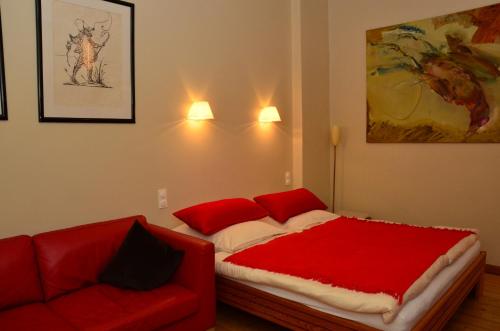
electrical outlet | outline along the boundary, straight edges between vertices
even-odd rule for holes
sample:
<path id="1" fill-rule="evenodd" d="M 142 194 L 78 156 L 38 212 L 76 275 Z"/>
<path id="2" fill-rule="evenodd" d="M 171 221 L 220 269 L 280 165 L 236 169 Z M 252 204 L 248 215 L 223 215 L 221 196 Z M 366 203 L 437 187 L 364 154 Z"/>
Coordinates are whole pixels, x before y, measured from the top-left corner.
<path id="1" fill-rule="evenodd" d="M 291 184 L 292 178 L 291 173 L 290 171 L 286 171 L 285 174 L 285 185 L 290 186 Z"/>
<path id="2" fill-rule="evenodd" d="M 168 204 L 167 203 L 167 192 L 166 188 L 160 188 L 162 189 L 158 189 L 158 208 L 161 209 L 167 208 Z"/>

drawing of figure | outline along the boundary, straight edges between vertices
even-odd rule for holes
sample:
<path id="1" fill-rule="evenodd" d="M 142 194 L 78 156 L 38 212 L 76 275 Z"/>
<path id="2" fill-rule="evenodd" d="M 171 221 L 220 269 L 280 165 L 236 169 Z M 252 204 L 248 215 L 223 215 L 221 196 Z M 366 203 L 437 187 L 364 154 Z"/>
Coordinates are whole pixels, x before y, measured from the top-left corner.
<path id="1" fill-rule="evenodd" d="M 112 17 L 108 13 L 109 17 L 104 21 L 95 23 L 91 26 L 87 25 L 84 20 L 79 18 L 75 20 L 75 25 L 79 32 L 75 35 L 69 34 L 69 39 L 66 43 L 66 51 L 67 67 L 65 70 L 71 80 L 65 85 L 89 86 L 96 87 L 110 87 L 104 81 L 104 70 L 105 64 L 102 58 L 99 62 L 99 55 L 111 37 L 110 31 L 112 23 Z M 83 70 L 84 72 L 78 76 Z"/>

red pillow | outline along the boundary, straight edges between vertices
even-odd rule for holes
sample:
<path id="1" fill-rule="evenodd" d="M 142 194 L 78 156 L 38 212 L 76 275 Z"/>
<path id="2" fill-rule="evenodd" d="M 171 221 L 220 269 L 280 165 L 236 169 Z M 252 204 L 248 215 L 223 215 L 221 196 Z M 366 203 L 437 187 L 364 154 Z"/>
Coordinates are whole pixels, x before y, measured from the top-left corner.
<path id="1" fill-rule="evenodd" d="M 204 203 L 193 206 L 178 211 L 173 214 L 194 229 L 206 235 L 211 235 L 225 228 L 235 224 L 263 218 L 268 216 L 268 212 L 256 203 L 250 200 L 241 198 L 234 198 Z"/>
<path id="2" fill-rule="evenodd" d="M 284 223 L 291 217 L 313 210 L 324 210 L 328 208 L 323 202 L 310 191 L 304 188 L 294 190 L 258 196 L 254 198 L 255 201 L 267 210 L 272 218 L 279 222 Z"/>

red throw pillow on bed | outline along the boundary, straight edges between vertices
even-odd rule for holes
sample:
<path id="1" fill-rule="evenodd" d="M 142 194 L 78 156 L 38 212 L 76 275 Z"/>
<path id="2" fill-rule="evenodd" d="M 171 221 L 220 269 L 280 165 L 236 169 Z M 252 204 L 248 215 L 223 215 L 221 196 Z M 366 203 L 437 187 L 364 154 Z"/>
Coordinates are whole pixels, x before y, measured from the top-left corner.
<path id="1" fill-rule="evenodd" d="M 250 200 L 241 198 L 236 198 L 232 199 L 227 199 L 204 203 L 200 204 L 177 211 L 173 215 L 177 217 L 194 229 L 206 235 L 211 235 L 225 228 L 235 224 L 263 218 L 268 216 L 268 212 L 256 203 Z"/>
<path id="2" fill-rule="evenodd" d="M 323 202 L 310 191 L 304 188 L 294 190 L 258 196 L 254 198 L 255 201 L 267 210 L 272 218 L 282 223 L 286 222 L 291 217 L 313 210 L 324 210 L 328 207 Z"/>

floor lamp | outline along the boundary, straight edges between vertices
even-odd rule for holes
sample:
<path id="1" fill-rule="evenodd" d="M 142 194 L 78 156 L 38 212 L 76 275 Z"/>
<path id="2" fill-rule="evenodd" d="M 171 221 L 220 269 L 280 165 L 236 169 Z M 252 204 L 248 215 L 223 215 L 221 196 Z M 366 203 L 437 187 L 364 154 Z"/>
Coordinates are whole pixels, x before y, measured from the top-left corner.
<path id="1" fill-rule="evenodd" d="M 336 184 L 335 186 L 336 180 L 336 162 L 337 158 L 336 153 L 336 148 L 340 141 L 340 129 L 337 125 L 333 125 L 331 128 L 331 143 L 333 146 L 333 158 L 334 156 L 333 165 L 333 176 L 332 197 L 332 211 L 334 214 L 335 210 L 335 190 Z"/>

